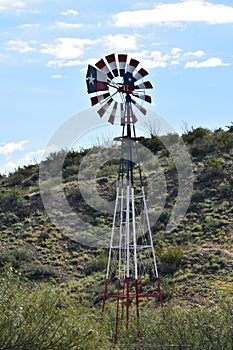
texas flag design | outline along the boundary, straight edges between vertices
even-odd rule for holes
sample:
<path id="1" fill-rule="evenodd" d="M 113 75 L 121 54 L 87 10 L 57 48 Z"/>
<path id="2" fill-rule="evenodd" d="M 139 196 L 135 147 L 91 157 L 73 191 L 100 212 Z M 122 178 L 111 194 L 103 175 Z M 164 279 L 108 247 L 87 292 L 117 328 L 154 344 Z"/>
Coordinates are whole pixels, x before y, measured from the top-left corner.
<path id="1" fill-rule="evenodd" d="M 88 68 L 86 78 L 87 87 L 88 93 L 93 93 L 99 91 L 104 91 L 108 90 L 108 85 L 107 80 L 108 78 L 106 74 L 100 71 L 94 67 L 90 65 L 88 65 Z"/>

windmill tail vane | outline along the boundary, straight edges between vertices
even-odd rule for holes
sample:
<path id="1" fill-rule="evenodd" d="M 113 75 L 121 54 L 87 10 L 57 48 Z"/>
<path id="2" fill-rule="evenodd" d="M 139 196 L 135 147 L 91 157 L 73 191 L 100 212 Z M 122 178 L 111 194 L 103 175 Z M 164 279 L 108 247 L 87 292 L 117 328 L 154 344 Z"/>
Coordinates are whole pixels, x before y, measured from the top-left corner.
<path id="1" fill-rule="evenodd" d="M 143 114 L 147 114 L 145 108 L 141 108 L 140 100 L 151 103 L 151 97 L 145 93 L 145 90 L 153 88 L 151 83 L 148 81 L 142 81 L 149 73 L 143 68 L 138 69 L 139 61 L 133 58 L 129 59 L 127 54 L 119 54 L 117 55 L 113 53 L 99 60 L 94 66 L 88 65 L 86 77 L 87 91 L 90 94 L 94 94 L 96 95 L 91 97 L 91 106 L 100 104 L 100 117 L 102 117 L 106 114 L 110 114 L 108 121 L 112 124 L 115 122 L 115 117 L 122 114 L 122 108 L 121 103 L 125 103 L 126 98 L 134 107 L 135 111 L 138 110 Z M 118 96 L 118 100 L 114 99 Z"/>
<path id="2" fill-rule="evenodd" d="M 139 308 L 141 299 L 154 299 L 162 304 L 162 297 L 155 254 L 149 214 L 147 206 L 147 191 L 141 165 L 140 154 L 140 142 L 143 137 L 137 137 L 135 127 L 138 112 L 146 116 L 146 109 L 142 106 L 143 102 L 151 103 L 151 97 L 145 91 L 152 88 L 152 84 L 148 81 L 142 81 L 149 73 L 143 68 L 138 69 L 139 61 L 131 58 L 130 60 L 126 54 L 111 54 L 100 60 L 94 66 L 88 65 L 86 80 L 88 94 L 96 94 L 91 96 L 91 106 L 99 105 L 98 113 L 100 117 L 107 115 L 109 123 L 114 124 L 116 116 L 119 116 L 122 127 L 122 135 L 114 139 L 121 143 L 115 205 L 111 233 L 102 309 L 102 315 L 105 311 L 107 299 L 111 301 L 111 305 L 115 305 L 115 320 L 114 343 L 118 342 L 121 334 L 122 324 L 125 324 L 126 333 L 130 331 L 130 309 L 134 310 L 136 329 L 136 337 L 140 341 L 140 312 Z M 120 99 L 116 100 L 118 95 Z"/>

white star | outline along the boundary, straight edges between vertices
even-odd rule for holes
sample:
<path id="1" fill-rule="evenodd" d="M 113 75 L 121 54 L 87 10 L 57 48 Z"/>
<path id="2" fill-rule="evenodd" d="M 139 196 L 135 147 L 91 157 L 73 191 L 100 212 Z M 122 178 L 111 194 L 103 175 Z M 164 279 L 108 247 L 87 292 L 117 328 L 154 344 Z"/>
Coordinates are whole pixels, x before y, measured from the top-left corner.
<path id="1" fill-rule="evenodd" d="M 94 84 L 94 80 L 96 79 L 92 76 L 92 73 L 87 79 L 89 80 L 89 84 Z"/>

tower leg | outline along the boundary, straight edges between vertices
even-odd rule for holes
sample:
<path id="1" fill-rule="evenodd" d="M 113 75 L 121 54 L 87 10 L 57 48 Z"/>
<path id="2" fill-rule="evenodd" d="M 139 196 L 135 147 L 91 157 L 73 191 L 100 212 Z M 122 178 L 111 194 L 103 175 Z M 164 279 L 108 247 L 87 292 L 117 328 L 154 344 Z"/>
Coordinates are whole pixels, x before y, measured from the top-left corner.
<path id="1" fill-rule="evenodd" d="M 140 339 L 140 331 L 139 316 L 140 318 L 139 309 L 139 289 L 138 280 L 135 280 L 135 285 L 136 301 L 136 320 L 137 334 L 138 342 Z"/>
<path id="2" fill-rule="evenodd" d="M 107 297 L 108 282 L 108 279 L 106 279 L 105 282 L 105 286 L 103 299 L 102 306 L 102 315 L 104 313 L 105 305 Z"/>
<path id="3" fill-rule="evenodd" d="M 161 307 L 163 307 L 162 293 L 161 292 L 160 282 L 159 277 L 157 281 L 158 287 L 158 291 L 160 303 Z"/>
<path id="4" fill-rule="evenodd" d="M 120 279 L 118 279 L 118 292 L 117 296 L 116 311 L 115 328 L 115 335 L 114 340 L 116 344 L 118 337 L 119 320 L 119 306 L 120 300 L 121 286 Z"/>
<path id="5" fill-rule="evenodd" d="M 126 280 L 126 331 L 128 331 L 129 325 L 129 298 L 130 288 L 129 281 L 129 277 L 127 277 Z"/>

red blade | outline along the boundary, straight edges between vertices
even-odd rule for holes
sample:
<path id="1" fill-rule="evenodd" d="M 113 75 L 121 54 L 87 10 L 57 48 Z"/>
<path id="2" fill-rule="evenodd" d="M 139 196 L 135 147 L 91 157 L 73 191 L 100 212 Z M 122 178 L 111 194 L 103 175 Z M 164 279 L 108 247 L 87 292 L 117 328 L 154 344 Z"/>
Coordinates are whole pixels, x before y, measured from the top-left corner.
<path id="1" fill-rule="evenodd" d="M 152 96 L 141 94 L 142 95 L 137 94 L 133 94 L 133 96 L 134 96 L 149 103 L 151 103 L 152 102 L 151 97 Z"/>
<path id="2" fill-rule="evenodd" d="M 98 69 L 104 73 L 112 80 L 113 78 L 113 76 L 111 72 L 103 59 L 102 59 L 95 64 Z"/>
<path id="3" fill-rule="evenodd" d="M 131 59 L 129 63 L 127 68 L 127 72 L 133 73 L 138 65 L 139 63 L 140 62 L 134 59 Z"/>
<path id="4" fill-rule="evenodd" d="M 148 73 L 145 69 L 141 68 L 134 76 L 134 77 L 136 80 L 136 81 L 140 79 L 141 79 L 147 75 L 148 75 Z"/>
<path id="5" fill-rule="evenodd" d="M 131 99 L 131 102 L 136 106 L 134 107 L 138 108 L 140 112 L 144 115 L 146 115 L 146 111 L 147 112 L 145 108 L 138 104 L 135 100 Z"/>
<path id="6" fill-rule="evenodd" d="M 115 102 L 113 107 L 109 118 L 108 121 L 109 122 L 112 124 L 114 124 L 115 117 L 117 108 L 117 104 L 119 103 Z"/>
<path id="7" fill-rule="evenodd" d="M 100 96 L 95 96 L 91 98 L 91 102 L 92 106 L 93 106 L 108 98 L 110 95 L 109 93 L 105 93 L 107 94 L 98 95 Z"/>
<path id="8" fill-rule="evenodd" d="M 119 68 L 120 76 L 123 77 L 126 71 L 125 68 L 126 68 L 127 56 L 126 54 L 119 54 L 118 56 Z"/>
<path id="9" fill-rule="evenodd" d="M 135 86 L 134 88 L 137 89 L 149 89 L 153 88 L 152 84 L 148 81 L 147 81 L 145 82 L 144 82 Z"/>
<path id="10" fill-rule="evenodd" d="M 106 112 L 110 106 L 113 101 L 112 97 L 111 99 L 104 104 L 97 112 L 100 116 L 100 117 L 104 117 L 103 116 Z"/>
<path id="11" fill-rule="evenodd" d="M 105 57 L 109 65 L 110 69 L 111 69 L 113 74 L 115 77 L 119 76 L 118 70 L 116 62 L 115 54 L 111 54 Z"/>
<path id="12" fill-rule="evenodd" d="M 132 118 L 134 125 L 136 123 L 138 119 L 136 118 L 135 114 L 133 114 Z"/>

